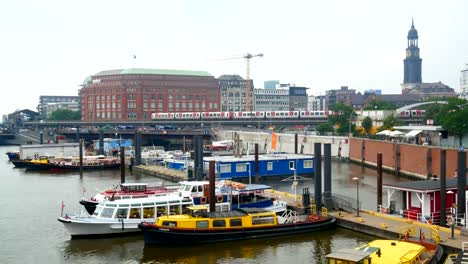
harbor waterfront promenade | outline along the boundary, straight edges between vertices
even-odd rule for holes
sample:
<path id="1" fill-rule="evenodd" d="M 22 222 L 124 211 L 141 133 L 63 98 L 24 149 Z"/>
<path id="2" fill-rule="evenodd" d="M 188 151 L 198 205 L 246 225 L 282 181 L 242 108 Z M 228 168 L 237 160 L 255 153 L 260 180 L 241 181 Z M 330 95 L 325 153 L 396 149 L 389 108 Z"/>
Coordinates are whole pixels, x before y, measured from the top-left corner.
<path id="1" fill-rule="evenodd" d="M 0 155 L 0 168 L 3 190 L 0 194 L 0 204 L 6 213 L 0 215 L 0 246 L 1 263 L 107 263 L 111 262 L 122 263 L 285 263 L 289 262 L 300 263 L 323 263 L 324 256 L 340 248 L 353 248 L 366 244 L 378 237 L 338 227 L 330 231 L 277 238 L 223 243 L 212 245 L 195 245 L 182 249 L 145 246 L 141 235 L 118 238 L 90 239 L 71 240 L 65 228 L 56 219 L 61 213 L 61 204 L 64 203 L 64 214 L 78 212 L 82 208 L 78 202 L 81 197 L 94 195 L 98 190 L 104 190 L 120 182 L 120 171 L 86 171 L 81 178 L 78 172 L 40 172 L 14 168 L 6 155 Z M 360 176 L 360 194 L 363 210 L 376 209 L 376 171 L 353 163 L 332 161 L 332 193 L 351 196 L 355 196 L 356 184 L 351 178 Z M 277 191 L 274 195 L 298 201 L 299 199 L 293 195 L 292 182 L 276 179 L 264 179 L 261 183 L 272 186 Z M 133 168 L 133 172 L 127 170 L 126 182 L 163 183 L 172 185 L 172 182 L 150 175 L 141 173 Z M 302 193 L 302 188 L 314 189 L 314 180 L 305 180 L 298 183 L 297 194 Z M 384 183 L 394 183 L 407 180 L 384 172 Z M 15 151 L 18 147 L 0 147 L 0 152 Z"/>
<path id="2" fill-rule="evenodd" d="M 333 211 L 329 213 L 337 218 L 337 225 L 344 228 L 370 235 L 388 239 L 397 239 L 402 238 L 400 235 L 405 233 L 408 229 L 415 228 L 417 237 L 419 237 L 419 229 L 424 235 L 426 240 L 439 240 L 439 244 L 443 247 L 445 253 L 458 253 L 462 248 L 462 243 L 468 241 L 468 236 L 462 235 L 459 229 L 454 230 L 454 239 L 451 238 L 451 231 L 449 228 L 426 224 L 402 218 L 380 214 L 376 212 L 368 210 L 361 210 L 359 218 L 355 213 Z"/>

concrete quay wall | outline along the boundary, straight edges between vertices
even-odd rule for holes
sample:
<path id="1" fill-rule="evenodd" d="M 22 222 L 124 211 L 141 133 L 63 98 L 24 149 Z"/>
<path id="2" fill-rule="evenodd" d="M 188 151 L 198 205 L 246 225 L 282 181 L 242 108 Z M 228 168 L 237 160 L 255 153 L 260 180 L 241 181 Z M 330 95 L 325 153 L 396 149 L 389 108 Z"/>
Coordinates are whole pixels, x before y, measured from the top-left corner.
<path id="1" fill-rule="evenodd" d="M 274 152 L 280 152 L 295 153 L 295 134 L 287 133 L 276 133 L 277 139 L 276 149 L 272 151 L 272 134 L 265 132 L 232 131 L 215 131 L 218 140 L 233 140 L 235 133 L 237 133 L 241 142 L 241 147 L 244 153 L 249 149 L 251 154 L 254 152 L 254 145 L 255 143 L 259 144 L 259 151 L 267 153 Z M 298 134 L 298 154 L 314 155 L 314 143 L 330 143 L 331 145 L 332 157 L 338 157 L 339 151 L 342 158 L 349 158 L 349 141 L 348 137 L 341 137 L 321 136 Z M 322 146 L 322 156 L 323 154 L 323 144 Z"/>
<path id="2" fill-rule="evenodd" d="M 440 157 L 441 147 L 407 144 L 396 142 L 356 138 L 350 138 L 349 151 L 349 156 L 350 160 L 361 163 L 364 165 L 376 166 L 377 153 L 382 152 L 382 158 L 383 168 L 396 174 L 403 174 L 408 176 L 422 179 L 426 179 L 433 175 L 440 176 Z M 446 149 L 446 172 L 447 178 L 453 178 L 457 167 L 457 149 Z"/>

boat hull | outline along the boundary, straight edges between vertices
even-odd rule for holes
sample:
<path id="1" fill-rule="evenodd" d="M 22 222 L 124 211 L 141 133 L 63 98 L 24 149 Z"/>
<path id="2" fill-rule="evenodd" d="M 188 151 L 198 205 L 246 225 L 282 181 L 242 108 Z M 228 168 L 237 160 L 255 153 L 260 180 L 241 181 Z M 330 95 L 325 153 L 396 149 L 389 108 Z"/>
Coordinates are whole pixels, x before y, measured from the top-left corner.
<path id="1" fill-rule="evenodd" d="M 159 227 L 152 224 L 142 223 L 137 226 L 143 231 L 145 244 L 152 245 L 158 245 L 162 246 L 169 245 L 193 245 L 203 243 L 212 243 L 261 238 L 289 235 L 326 230 L 335 226 L 336 220 L 335 218 L 329 218 L 321 221 L 311 222 L 302 222 L 291 224 L 282 224 L 277 226 L 271 227 L 241 228 L 237 229 L 228 229 L 192 230 L 185 230 L 173 228 Z"/>
<path id="2" fill-rule="evenodd" d="M 104 237 L 127 235 L 138 233 L 142 233 L 138 226 L 142 221 L 141 219 L 126 219 L 122 222 L 117 219 L 103 219 L 100 221 L 95 218 L 77 217 L 61 217 L 57 220 L 63 223 L 65 227 L 73 239 L 81 238 Z M 154 222 L 156 219 L 145 219 L 145 221 L 149 221 Z"/>

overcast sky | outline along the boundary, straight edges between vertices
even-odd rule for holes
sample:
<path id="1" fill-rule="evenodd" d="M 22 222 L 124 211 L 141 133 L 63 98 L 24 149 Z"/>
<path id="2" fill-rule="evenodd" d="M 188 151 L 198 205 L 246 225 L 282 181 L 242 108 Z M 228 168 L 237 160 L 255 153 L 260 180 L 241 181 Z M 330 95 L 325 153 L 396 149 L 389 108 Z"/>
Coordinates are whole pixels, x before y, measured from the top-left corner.
<path id="1" fill-rule="evenodd" d="M 108 0 L 53 1 L 49 0 L 36 1 L 17 0 L 0 2 L 0 70 L 1 82 L 0 113 L 4 114 L 25 108 L 36 110 L 40 95 L 76 95 L 80 85 L 86 77 L 104 70 L 136 67 L 141 68 L 195 70 L 207 71 L 216 77 L 222 74 L 239 74 L 245 78 L 246 67 L 243 59 L 221 60 L 225 58 L 239 57 L 247 53 L 264 53 L 264 57 L 251 59 L 251 75 L 256 87 L 263 87 L 263 80 L 274 80 L 310 87 L 309 93 L 316 94 L 345 85 L 357 90 L 380 89 L 385 93 L 400 93 L 407 36 L 413 16 L 419 35 L 420 56 L 423 60 L 423 82 L 441 81 L 459 91 L 460 72 L 468 62 L 468 1 L 416 1 L 400 0 L 384 1 L 298 1 L 248 0 L 244 1 L 200 0 L 128 1 Z"/>

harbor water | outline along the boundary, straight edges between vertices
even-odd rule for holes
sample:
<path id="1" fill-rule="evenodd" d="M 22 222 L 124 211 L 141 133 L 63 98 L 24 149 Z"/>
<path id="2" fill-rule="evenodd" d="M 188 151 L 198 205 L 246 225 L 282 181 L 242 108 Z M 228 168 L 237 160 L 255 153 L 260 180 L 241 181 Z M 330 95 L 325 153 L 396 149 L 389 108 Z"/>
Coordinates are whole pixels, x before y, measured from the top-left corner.
<path id="1" fill-rule="evenodd" d="M 283 237 L 194 246 L 181 248 L 145 246 L 141 235 L 117 238 L 71 240 L 63 225 L 56 220 L 62 210 L 62 200 L 64 213 L 72 213 L 81 211 L 78 201 L 83 195 L 92 196 L 99 190 L 104 190 L 120 182 L 120 171 L 85 171 L 82 178 L 78 172 L 40 172 L 14 168 L 4 153 L 19 149 L 16 147 L 0 147 L 0 170 L 1 174 L 0 211 L 0 263 L 323 263 L 325 255 L 339 248 L 354 248 L 376 238 L 340 228 L 330 231 Z M 363 208 L 376 209 L 376 170 L 363 168 L 356 164 L 334 161 L 332 165 L 332 193 L 356 197 L 356 182 L 351 179 L 356 176 L 360 177 L 359 193 Z M 164 181 L 151 176 L 127 172 L 126 182 L 158 183 Z M 261 182 L 281 191 L 294 192 L 291 188 L 292 182 L 278 179 L 269 179 Z M 313 180 L 299 181 L 297 192 L 301 193 L 305 186 L 313 193 Z M 385 173 L 383 179 L 384 184 L 404 180 Z"/>

